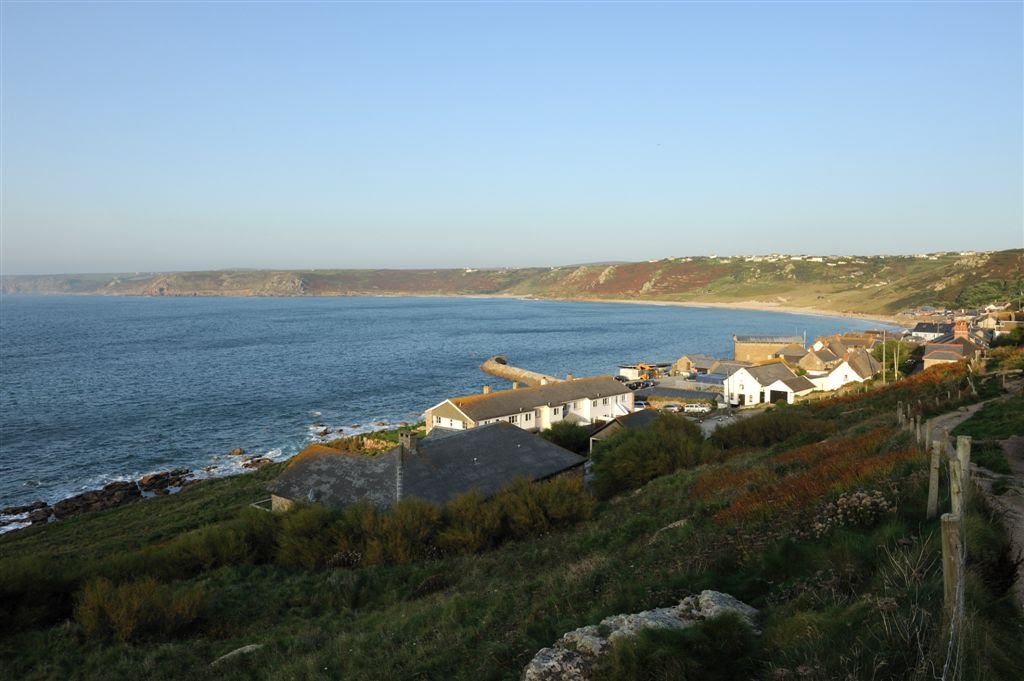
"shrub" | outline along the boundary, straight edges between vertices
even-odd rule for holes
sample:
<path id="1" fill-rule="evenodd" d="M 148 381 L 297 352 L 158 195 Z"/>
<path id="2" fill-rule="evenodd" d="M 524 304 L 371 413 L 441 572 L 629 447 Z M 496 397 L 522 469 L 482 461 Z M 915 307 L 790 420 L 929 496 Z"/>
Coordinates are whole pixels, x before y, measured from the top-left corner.
<path id="1" fill-rule="evenodd" d="M 328 561 L 336 552 L 336 536 L 330 529 L 336 518 L 335 513 L 320 504 L 311 504 L 297 507 L 282 516 L 277 534 L 276 562 L 281 565 L 310 568 L 326 565 Z"/>
<path id="2" fill-rule="evenodd" d="M 448 503 L 444 509 L 445 525 L 438 537 L 438 545 L 440 550 L 446 553 L 477 553 L 497 543 L 502 530 L 502 519 L 499 506 L 487 502 L 477 490 L 459 496 Z"/>
<path id="3" fill-rule="evenodd" d="M 565 421 L 562 421 L 539 433 L 542 438 L 577 454 L 586 454 L 589 450 L 589 446 L 591 430 L 589 428 Z"/>
<path id="4" fill-rule="evenodd" d="M 690 467 L 716 458 L 716 452 L 704 443 L 699 427 L 687 419 L 671 414 L 660 414 L 647 428 L 622 430 L 598 446 L 593 455 L 594 491 L 601 498 L 608 498 L 623 491 L 635 489 L 654 478 L 671 473 L 683 467 Z"/>
<path id="5" fill-rule="evenodd" d="M 880 491 L 865 491 L 861 490 L 840 495 L 834 502 L 829 502 L 812 524 L 812 529 L 815 536 L 820 538 L 838 527 L 850 527 L 869 528 L 874 526 L 886 515 L 896 509 Z"/>
<path id="6" fill-rule="evenodd" d="M 413 498 L 405 498 L 397 502 L 388 512 L 381 514 L 377 536 L 367 544 L 367 561 L 371 563 L 406 563 L 415 560 L 436 556 L 436 536 L 440 528 L 442 515 L 440 510 L 432 504 Z"/>
<path id="7" fill-rule="evenodd" d="M 765 412 L 715 429 L 709 439 L 711 443 L 723 450 L 767 447 L 787 441 L 802 442 L 811 442 L 823 439 L 833 432 L 835 427 L 831 422 L 817 419 L 808 411 L 798 408 L 773 408 Z"/>
<path id="8" fill-rule="evenodd" d="M 174 636 L 200 618 L 206 606 L 206 593 L 201 587 L 172 587 L 158 583 L 155 579 L 149 577 L 118 586 L 104 578 L 94 579 L 86 585 L 79 596 L 75 610 L 75 618 L 88 638 L 106 638 L 112 636 L 123 642 L 154 636 Z"/>

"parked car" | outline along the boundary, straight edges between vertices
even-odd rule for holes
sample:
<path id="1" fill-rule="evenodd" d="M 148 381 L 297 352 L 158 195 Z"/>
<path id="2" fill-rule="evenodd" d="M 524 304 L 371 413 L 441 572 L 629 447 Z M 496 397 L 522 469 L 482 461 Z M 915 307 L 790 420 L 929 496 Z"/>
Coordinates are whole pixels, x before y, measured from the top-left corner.
<path id="1" fill-rule="evenodd" d="M 632 382 L 626 384 L 626 387 L 631 390 L 638 390 L 645 386 L 640 382 Z"/>
<path id="2" fill-rule="evenodd" d="M 684 412 L 689 414 L 690 413 L 696 413 L 705 414 L 711 411 L 711 407 L 706 404 L 696 403 L 693 403 L 685 405 Z"/>
<path id="3" fill-rule="evenodd" d="M 661 406 L 660 409 L 667 412 L 677 413 L 683 410 L 682 405 L 673 403 L 669 403 Z"/>
<path id="4" fill-rule="evenodd" d="M 644 400 L 634 400 L 634 411 L 638 411 L 640 410 L 647 409 L 650 405 Z"/>

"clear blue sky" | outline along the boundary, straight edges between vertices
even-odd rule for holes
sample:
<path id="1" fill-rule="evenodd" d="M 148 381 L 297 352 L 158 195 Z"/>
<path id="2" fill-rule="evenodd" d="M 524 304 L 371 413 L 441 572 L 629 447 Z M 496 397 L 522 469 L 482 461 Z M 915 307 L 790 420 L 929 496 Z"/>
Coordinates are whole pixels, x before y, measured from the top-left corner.
<path id="1" fill-rule="evenodd" d="M 650 4 L 2 3 L 2 233 L 0 265 L 4 274 L 225 268 L 526 266 L 687 255 L 782 252 L 865 253 L 1014 248 L 1024 245 L 1024 19 L 1021 2 L 911 3 Z"/>

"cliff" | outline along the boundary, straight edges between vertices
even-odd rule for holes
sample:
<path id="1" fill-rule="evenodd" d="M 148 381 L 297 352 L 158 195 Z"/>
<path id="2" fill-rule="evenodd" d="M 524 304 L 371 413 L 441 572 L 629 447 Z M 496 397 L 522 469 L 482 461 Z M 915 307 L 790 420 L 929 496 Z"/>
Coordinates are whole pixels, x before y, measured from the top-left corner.
<path id="1" fill-rule="evenodd" d="M 166 296 L 328 296 L 351 295 L 481 295 L 608 300 L 669 301 L 699 303 L 752 303 L 866 314 L 892 314 L 921 305 L 946 306 L 971 305 L 993 296 L 1018 295 L 1024 264 L 1024 248 L 986 253 L 943 253 L 924 256 L 807 256 L 687 257 L 635 263 L 586 265 L 543 268 L 396 270 L 244 270 L 155 273 L 22 276 L 0 276 L 2 294 L 78 294 Z"/>

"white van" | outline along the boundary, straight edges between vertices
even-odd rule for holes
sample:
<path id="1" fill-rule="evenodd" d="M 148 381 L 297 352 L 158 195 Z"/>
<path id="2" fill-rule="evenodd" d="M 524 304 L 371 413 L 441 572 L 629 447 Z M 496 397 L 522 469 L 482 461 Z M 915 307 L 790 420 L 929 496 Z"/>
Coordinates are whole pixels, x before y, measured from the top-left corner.
<path id="1" fill-rule="evenodd" d="M 711 411 L 711 408 L 706 404 L 702 404 L 698 403 L 696 404 L 686 404 L 684 408 L 684 413 L 707 413 Z"/>

